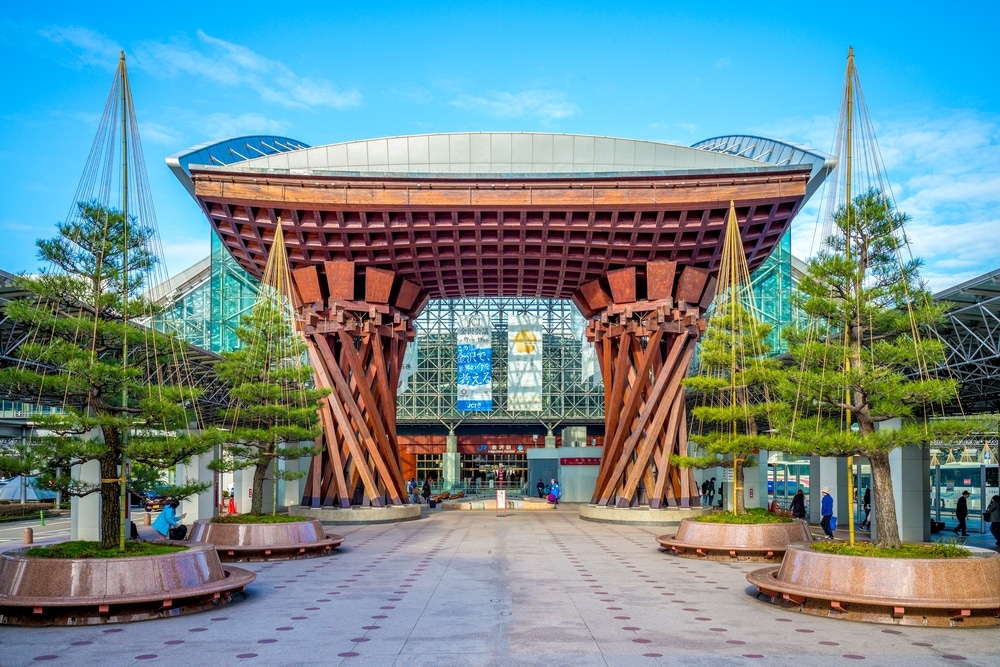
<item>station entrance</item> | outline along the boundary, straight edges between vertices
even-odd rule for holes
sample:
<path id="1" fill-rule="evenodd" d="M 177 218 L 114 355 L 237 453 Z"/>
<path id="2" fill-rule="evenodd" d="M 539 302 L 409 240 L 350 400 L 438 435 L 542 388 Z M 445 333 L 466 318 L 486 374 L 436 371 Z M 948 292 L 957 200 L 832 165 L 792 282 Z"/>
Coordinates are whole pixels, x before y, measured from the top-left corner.
<path id="1" fill-rule="evenodd" d="M 485 453 L 467 454 L 462 454 L 462 478 L 463 484 L 468 485 L 475 491 L 486 489 L 504 489 L 516 492 L 524 492 L 527 481 L 527 456 L 525 452 L 510 454 Z"/>

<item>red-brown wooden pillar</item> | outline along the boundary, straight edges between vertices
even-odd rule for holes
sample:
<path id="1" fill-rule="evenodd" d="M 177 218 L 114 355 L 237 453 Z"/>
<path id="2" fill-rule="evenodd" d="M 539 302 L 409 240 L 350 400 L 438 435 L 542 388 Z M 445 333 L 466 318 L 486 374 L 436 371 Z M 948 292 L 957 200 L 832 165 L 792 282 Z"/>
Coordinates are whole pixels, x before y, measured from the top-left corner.
<path id="1" fill-rule="evenodd" d="M 317 386 L 331 391 L 320 413 L 325 451 L 312 459 L 302 504 L 315 507 L 335 505 L 340 507 L 398 505 L 407 502 L 396 431 L 396 393 L 405 347 L 416 335 L 412 321 L 428 300 L 415 283 L 398 279 L 393 272 L 370 267 L 358 276 L 353 262 L 326 262 L 322 267 L 310 266 L 292 272 L 300 301 L 298 324 L 306 343 Z"/>
<path id="2" fill-rule="evenodd" d="M 716 281 L 704 270 L 664 261 L 646 264 L 645 280 L 638 280 L 635 266 L 610 272 L 603 278 L 583 285 L 573 299 L 588 320 L 587 339 L 594 342 L 605 387 L 605 438 L 602 458 L 592 502 L 599 505 L 634 506 L 642 502 L 643 490 L 651 508 L 670 506 L 690 507 L 701 503 L 692 470 L 680 470 L 670 464 L 671 454 L 687 455 L 687 421 L 682 380 L 687 372 L 696 344 L 705 328 L 704 313 L 714 295 Z"/>

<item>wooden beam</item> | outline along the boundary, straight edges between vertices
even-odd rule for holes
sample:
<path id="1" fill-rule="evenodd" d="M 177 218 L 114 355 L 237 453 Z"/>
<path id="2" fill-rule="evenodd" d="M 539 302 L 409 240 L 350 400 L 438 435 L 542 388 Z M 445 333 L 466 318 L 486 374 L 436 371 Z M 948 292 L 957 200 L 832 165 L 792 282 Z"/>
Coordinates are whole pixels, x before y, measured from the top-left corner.
<path id="1" fill-rule="evenodd" d="M 616 304 L 632 303 L 636 301 L 637 297 L 636 282 L 636 271 L 635 267 L 628 267 L 607 272 L 607 276 L 613 299 Z"/>
<path id="2" fill-rule="evenodd" d="M 684 302 L 689 305 L 695 305 L 700 302 L 706 286 L 709 276 L 709 271 L 691 266 L 685 266 L 681 272 L 676 293 L 676 300 Z"/>
<path id="3" fill-rule="evenodd" d="M 388 304 L 395 278 L 395 272 L 388 270 L 369 266 L 365 268 L 365 301 L 371 303 Z"/>
<path id="4" fill-rule="evenodd" d="M 326 261 L 324 267 L 330 298 L 350 301 L 355 299 L 355 263 L 350 261 Z"/>
<path id="5" fill-rule="evenodd" d="M 610 296 L 606 293 L 598 280 L 594 280 L 583 284 L 580 288 L 580 292 L 592 311 L 599 311 L 611 305 L 612 301 Z"/>
<path id="6" fill-rule="evenodd" d="M 323 298 L 320 286 L 317 268 L 315 265 L 292 270 L 293 278 L 299 295 L 304 304 L 311 304 L 322 302 Z"/>
<path id="7" fill-rule="evenodd" d="M 668 299 L 674 297 L 674 282 L 676 273 L 677 263 L 673 261 L 656 261 L 646 264 L 647 299 L 651 300 Z"/>

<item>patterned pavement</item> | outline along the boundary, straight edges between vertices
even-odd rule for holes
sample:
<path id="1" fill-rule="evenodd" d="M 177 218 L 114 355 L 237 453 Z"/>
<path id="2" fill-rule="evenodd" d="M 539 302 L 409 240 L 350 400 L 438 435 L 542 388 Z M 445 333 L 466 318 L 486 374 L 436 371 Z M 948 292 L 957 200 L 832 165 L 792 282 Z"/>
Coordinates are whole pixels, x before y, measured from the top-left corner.
<path id="1" fill-rule="evenodd" d="M 301 561 L 249 564 L 259 575 L 246 600 L 203 613 L 139 623 L 91 627 L 27 628 L 0 626 L 0 666 L 60 664 L 73 665 L 397 665 L 401 667 L 504 665 L 724 665 L 735 664 L 800 665 L 805 661 L 824 665 L 865 663 L 876 665 L 1000 665 L 1000 630 L 931 628 L 861 624 L 797 614 L 755 600 L 743 575 L 760 564 L 705 562 L 671 556 L 660 550 L 654 538 L 671 529 L 593 523 L 580 520 L 573 505 L 560 505 L 559 511 L 508 513 L 425 510 L 423 519 L 406 523 L 334 528 L 348 539 L 333 556 Z"/>

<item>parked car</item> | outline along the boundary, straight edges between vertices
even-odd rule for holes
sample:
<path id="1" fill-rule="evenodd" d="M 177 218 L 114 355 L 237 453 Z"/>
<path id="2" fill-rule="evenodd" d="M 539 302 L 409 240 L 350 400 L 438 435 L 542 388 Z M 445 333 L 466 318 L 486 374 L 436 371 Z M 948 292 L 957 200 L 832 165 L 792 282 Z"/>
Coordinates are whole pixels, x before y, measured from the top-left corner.
<path id="1" fill-rule="evenodd" d="M 167 501 L 166 497 L 159 493 L 154 491 L 150 491 L 146 495 L 144 506 L 145 507 L 145 511 L 150 512 L 157 510 L 162 510 Z"/>

